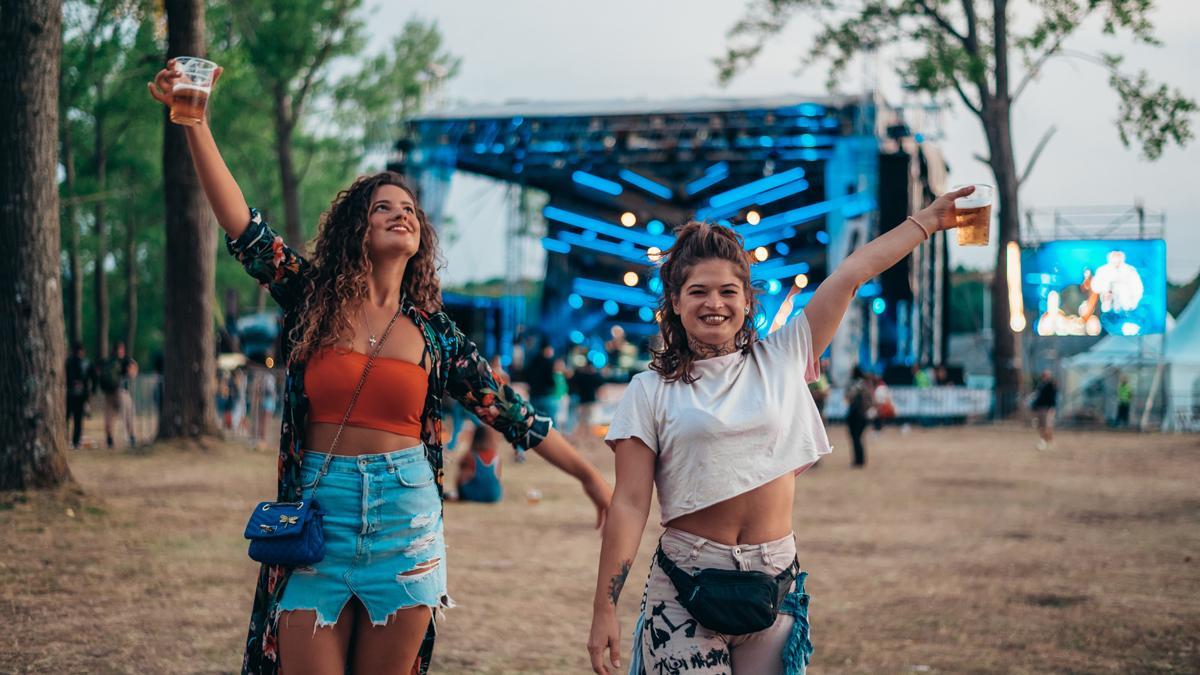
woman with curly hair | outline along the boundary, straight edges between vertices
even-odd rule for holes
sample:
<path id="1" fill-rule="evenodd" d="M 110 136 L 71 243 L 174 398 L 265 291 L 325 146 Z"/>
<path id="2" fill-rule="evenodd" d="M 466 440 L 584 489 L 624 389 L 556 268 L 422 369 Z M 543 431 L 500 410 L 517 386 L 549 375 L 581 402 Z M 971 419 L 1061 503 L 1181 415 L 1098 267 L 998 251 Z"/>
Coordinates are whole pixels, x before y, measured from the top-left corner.
<path id="1" fill-rule="evenodd" d="M 437 238 L 413 194 L 397 174 L 386 172 L 360 178 L 338 195 L 322 218 L 310 260 L 288 246 L 245 201 L 242 192 L 224 163 L 206 121 L 185 129 L 196 171 L 231 251 L 283 308 L 287 367 L 279 463 L 279 501 L 312 500 L 315 492 L 324 511 L 324 559 L 308 567 L 262 565 L 242 671 L 249 673 L 343 673 L 348 665 L 362 673 L 426 673 L 433 644 L 433 614 L 451 605 L 447 592 L 442 510 L 441 400 L 445 391 L 518 448 L 533 448 L 555 466 L 580 480 L 601 524 L 612 491 L 596 469 L 579 456 L 551 424 L 505 384 L 498 384 L 489 365 L 441 308 Z M 149 86 L 152 97 L 169 106 L 177 73 L 171 61 Z"/>
<path id="2" fill-rule="evenodd" d="M 751 261 L 738 234 L 723 226 L 692 222 L 680 228 L 661 265 L 660 329 L 664 347 L 654 353 L 650 371 L 633 377 L 615 413 L 606 440 L 616 453 L 616 483 L 604 533 L 588 648 L 594 672 L 606 674 L 619 667 L 620 643 L 615 608 L 641 540 L 655 488 L 665 529 L 651 563 L 632 652 L 631 673 L 804 673 L 812 651 L 808 635 L 808 604 L 792 524 L 795 477 L 832 450 L 807 383 L 818 377 L 818 358 L 830 342 L 858 287 L 900 260 L 934 232 L 954 226 L 953 199 L 969 194 L 969 188 L 942 196 L 907 221 L 853 253 L 821 284 L 802 313 L 766 338 L 758 339 L 754 320 L 758 307 L 751 283 Z"/>

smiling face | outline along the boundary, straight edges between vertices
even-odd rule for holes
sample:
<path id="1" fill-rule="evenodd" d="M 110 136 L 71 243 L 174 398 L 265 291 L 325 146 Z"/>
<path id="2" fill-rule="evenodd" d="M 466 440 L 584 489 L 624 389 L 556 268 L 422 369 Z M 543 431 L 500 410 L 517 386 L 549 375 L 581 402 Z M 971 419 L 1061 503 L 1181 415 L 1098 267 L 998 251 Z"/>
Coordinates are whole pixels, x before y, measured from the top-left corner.
<path id="1" fill-rule="evenodd" d="M 737 274 L 737 269 L 731 261 L 720 259 L 708 259 L 699 262 L 693 266 L 678 295 L 672 298 L 673 309 L 679 315 L 688 338 L 709 345 L 718 346 L 730 344 L 744 324 L 748 306 L 748 300 L 745 285 Z"/>
<path id="2" fill-rule="evenodd" d="M 399 186 L 388 184 L 378 185 L 371 196 L 368 211 L 368 226 L 367 239 L 369 256 L 373 262 L 398 258 L 410 259 L 418 252 L 421 240 L 421 229 L 417 214 L 417 207 L 411 194 Z"/>

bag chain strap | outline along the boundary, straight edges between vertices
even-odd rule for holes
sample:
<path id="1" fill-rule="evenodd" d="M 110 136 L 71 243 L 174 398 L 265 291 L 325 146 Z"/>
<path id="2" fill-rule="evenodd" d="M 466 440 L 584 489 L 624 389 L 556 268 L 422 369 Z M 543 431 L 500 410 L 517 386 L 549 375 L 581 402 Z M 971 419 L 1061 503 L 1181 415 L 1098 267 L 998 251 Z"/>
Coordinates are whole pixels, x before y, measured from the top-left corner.
<path id="1" fill-rule="evenodd" d="M 404 303 L 403 298 L 396 313 L 389 322 L 383 332 L 373 352 L 369 355 L 363 371 L 332 442 L 329 450 L 321 468 L 314 482 L 312 496 L 315 500 L 317 488 L 321 480 L 326 473 L 343 430 L 375 360 L 382 349 L 393 326 L 401 314 Z"/>

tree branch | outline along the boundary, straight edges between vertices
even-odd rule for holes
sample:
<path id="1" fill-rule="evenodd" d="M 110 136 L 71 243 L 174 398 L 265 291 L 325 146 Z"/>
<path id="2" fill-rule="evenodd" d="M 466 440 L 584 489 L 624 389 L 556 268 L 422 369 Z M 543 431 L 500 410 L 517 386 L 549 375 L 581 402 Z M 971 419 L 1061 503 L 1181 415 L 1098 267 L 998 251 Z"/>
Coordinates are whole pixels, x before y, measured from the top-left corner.
<path id="1" fill-rule="evenodd" d="M 1068 34 L 1063 32 L 1058 37 L 1053 44 L 1034 61 L 1029 70 L 1018 85 L 1011 98 L 1012 103 L 1016 101 L 1027 86 L 1033 79 L 1037 77 L 1041 69 L 1049 58 L 1057 54 Z"/>
<path id="2" fill-rule="evenodd" d="M 924 12 L 931 19 L 943 30 L 951 35 L 966 46 L 967 37 L 959 32 L 933 7 L 928 4 L 927 0 L 916 0 L 917 4 Z"/>
<path id="3" fill-rule="evenodd" d="M 966 107 L 977 116 L 982 116 L 982 111 L 980 107 L 975 104 L 970 99 L 956 78 L 951 77 L 950 79 L 956 92 Z"/>
<path id="4" fill-rule="evenodd" d="M 1008 39 L 1007 12 L 1007 0 L 994 0 L 993 29 L 994 68 L 995 76 L 995 95 L 1002 99 L 1008 99 L 1010 94 L 1009 81 Z"/>
<path id="5" fill-rule="evenodd" d="M 1057 125 L 1052 125 L 1047 130 L 1037 144 L 1017 182 L 1018 188 L 1025 183 L 1033 168 L 1052 136 L 1057 132 Z"/>
<path id="6" fill-rule="evenodd" d="M 973 158 L 991 168 L 991 162 L 990 158 L 987 158 L 977 153 L 973 155 Z"/>
<path id="7" fill-rule="evenodd" d="M 327 34 L 327 38 L 321 46 L 305 74 L 301 87 L 291 101 L 291 116 L 292 120 L 298 119 L 302 110 L 305 101 L 317 73 L 321 68 L 331 52 L 339 31 L 344 23 L 348 12 L 347 3 L 343 2 L 338 4 L 334 20 Z"/>

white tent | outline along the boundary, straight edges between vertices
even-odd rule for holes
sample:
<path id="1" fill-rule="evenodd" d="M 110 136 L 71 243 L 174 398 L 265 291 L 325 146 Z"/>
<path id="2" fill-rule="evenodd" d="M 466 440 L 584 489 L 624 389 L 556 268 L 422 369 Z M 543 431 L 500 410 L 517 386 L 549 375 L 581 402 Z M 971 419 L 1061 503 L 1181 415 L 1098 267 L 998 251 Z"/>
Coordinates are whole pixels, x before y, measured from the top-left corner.
<path id="1" fill-rule="evenodd" d="M 1164 430 L 1200 430 L 1200 294 L 1197 294 L 1176 320 L 1167 316 L 1165 335 L 1149 335 L 1141 337 L 1110 335 L 1100 340 L 1088 350 L 1063 360 L 1063 367 L 1067 377 L 1067 390 L 1076 393 L 1069 401 L 1079 407 L 1097 410 L 1099 419 L 1111 418 L 1115 409 L 1115 393 L 1116 378 L 1123 374 L 1134 376 L 1135 400 L 1132 423 L 1137 424 L 1148 399 L 1156 412 L 1161 409 Z"/>
<path id="2" fill-rule="evenodd" d="M 1167 364 L 1166 389 L 1166 411 L 1164 415 L 1164 428 L 1176 430 L 1200 430 L 1200 292 L 1193 298 L 1177 319 L 1174 327 L 1165 334 L 1165 360 Z"/>

